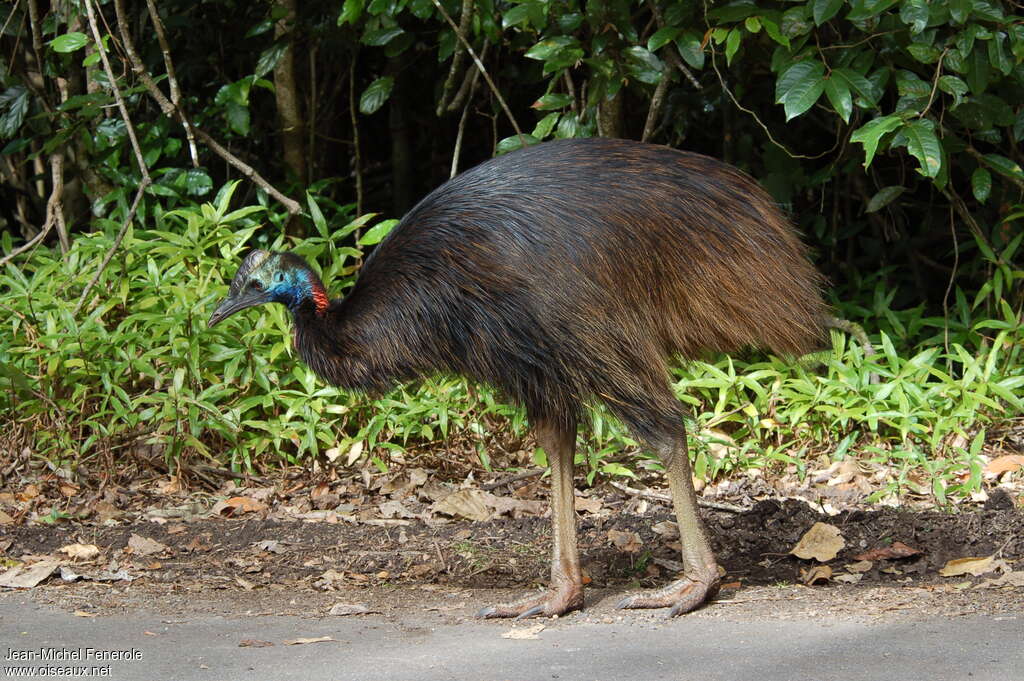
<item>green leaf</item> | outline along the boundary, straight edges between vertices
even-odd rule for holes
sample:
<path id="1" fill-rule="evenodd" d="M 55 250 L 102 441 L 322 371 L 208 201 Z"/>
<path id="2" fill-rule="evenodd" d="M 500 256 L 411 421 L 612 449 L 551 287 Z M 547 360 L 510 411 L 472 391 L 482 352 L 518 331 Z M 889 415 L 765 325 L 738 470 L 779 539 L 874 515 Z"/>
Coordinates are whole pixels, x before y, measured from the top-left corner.
<path id="1" fill-rule="evenodd" d="M 521 141 L 519 135 L 512 135 L 501 140 L 496 147 L 496 155 L 502 155 L 517 150 L 522 146 L 524 141 L 526 146 L 531 146 L 540 142 L 541 140 L 531 135 L 524 134 Z"/>
<path id="2" fill-rule="evenodd" d="M 7 139 L 14 137 L 22 125 L 29 106 L 29 94 L 27 88 L 20 85 L 16 85 L 9 88 L 0 95 L 0 138 Z"/>
<path id="3" fill-rule="evenodd" d="M 865 211 L 867 213 L 872 213 L 876 212 L 890 203 L 904 192 L 906 188 L 902 186 L 889 186 L 878 191 L 869 201 Z"/>
<path id="4" fill-rule="evenodd" d="M 261 78 L 274 69 L 288 48 L 288 43 L 283 41 L 273 45 L 262 53 L 255 68 L 255 74 L 257 78 Z"/>
<path id="5" fill-rule="evenodd" d="M 563 50 L 577 44 L 577 40 L 570 36 L 556 36 L 556 37 L 540 41 L 533 46 L 523 55 L 528 58 L 543 61 L 549 60 Z"/>
<path id="6" fill-rule="evenodd" d="M 855 0 L 851 3 L 854 7 L 846 17 L 847 20 L 854 21 L 861 21 L 876 16 L 890 7 L 895 4 L 899 0 Z"/>
<path id="7" fill-rule="evenodd" d="M 188 194 L 195 196 L 201 196 L 210 192 L 213 187 L 213 182 L 209 175 L 202 169 L 192 168 L 185 173 L 185 184 Z"/>
<path id="8" fill-rule="evenodd" d="M 880 95 L 880 90 L 869 80 L 859 73 L 849 68 L 833 69 L 831 76 L 834 78 L 838 76 L 844 79 L 852 91 L 860 97 L 871 107 L 877 106 L 877 101 Z"/>
<path id="9" fill-rule="evenodd" d="M 824 90 L 825 86 L 824 76 L 824 65 L 820 62 L 813 60 L 807 60 L 794 63 L 780 75 L 776 85 L 776 102 L 784 105 L 787 121 L 807 111 L 818 99 Z"/>
<path id="10" fill-rule="evenodd" d="M 250 129 L 250 110 L 248 106 L 239 104 L 233 101 L 228 101 L 225 107 L 225 116 L 229 125 L 233 131 L 242 136 L 248 136 Z"/>
<path id="11" fill-rule="evenodd" d="M 686 31 L 675 40 L 675 44 L 678 51 L 683 60 L 691 67 L 697 69 L 702 69 L 705 62 L 705 55 L 700 35 L 693 31 Z"/>
<path id="12" fill-rule="evenodd" d="M 894 146 L 906 145 L 908 150 L 920 162 L 919 172 L 927 177 L 935 178 L 942 166 L 942 150 L 938 139 L 934 132 L 935 124 L 929 119 L 918 119 L 903 126 L 900 130 L 899 134 L 893 141 Z"/>
<path id="13" fill-rule="evenodd" d="M 1000 155 L 994 154 L 986 154 L 983 158 L 991 167 L 1001 174 L 1011 179 L 1018 180 L 1024 180 L 1024 172 L 1018 164 L 1010 159 Z"/>
<path id="14" fill-rule="evenodd" d="M 351 24 L 355 24 L 362 14 L 364 7 L 364 0 L 345 0 L 343 6 L 342 10 L 337 19 L 337 25 L 341 26 L 347 23 Z"/>
<path id="15" fill-rule="evenodd" d="M 532 108 L 543 111 L 563 109 L 571 105 L 573 101 L 570 95 L 562 93 L 550 93 L 542 96 L 532 105 Z"/>
<path id="16" fill-rule="evenodd" d="M 765 31 L 773 41 L 788 48 L 790 47 L 790 42 L 788 38 L 782 34 L 780 27 L 776 21 L 766 16 L 762 16 L 761 19 L 762 26 L 764 27 Z"/>
<path id="17" fill-rule="evenodd" d="M 945 93 L 953 95 L 955 99 L 955 104 L 959 104 L 963 96 L 967 94 L 968 90 L 968 86 L 963 80 L 956 76 L 950 75 L 944 75 L 939 78 L 938 83 L 938 88 Z"/>
<path id="18" fill-rule="evenodd" d="M 844 0 L 812 0 L 812 12 L 815 24 L 819 26 L 826 22 L 835 16 L 844 3 Z"/>
<path id="19" fill-rule="evenodd" d="M 324 238 L 328 237 L 327 228 L 327 222 L 323 214 L 312 195 L 308 192 L 306 192 L 307 203 L 312 221 L 319 235 Z"/>
<path id="20" fill-rule="evenodd" d="M 681 28 L 674 26 L 665 26 L 657 31 L 648 39 L 647 48 L 653 52 L 659 49 L 663 46 L 677 39 L 681 32 Z"/>
<path id="21" fill-rule="evenodd" d="M 382 46 L 386 45 L 405 31 L 400 27 L 395 26 L 393 27 L 380 27 L 366 32 L 362 37 L 361 42 L 366 45 L 373 46 Z"/>
<path id="22" fill-rule="evenodd" d="M 360 98 L 359 108 L 360 112 L 366 115 L 370 115 L 378 111 L 389 98 L 394 86 L 394 79 L 390 76 L 385 76 L 376 79 L 365 89 Z"/>
<path id="23" fill-rule="evenodd" d="M 919 43 L 912 43 L 907 48 L 907 50 L 915 60 L 921 63 L 928 64 L 936 63 L 941 55 L 940 51 L 935 46 Z"/>
<path id="24" fill-rule="evenodd" d="M 974 170 L 971 177 L 971 185 L 973 194 L 977 201 L 984 204 L 988 199 L 991 193 L 992 180 L 991 175 L 987 169 L 979 167 Z"/>
<path id="25" fill-rule="evenodd" d="M 664 68 L 663 62 L 649 50 L 640 46 L 633 46 L 625 50 L 626 64 L 628 71 L 635 79 L 645 83 L 652 84 L 657 83 L 661 78 Z"/>
<path id="26" fill-rule="evenodd" d="M 990 64 L 996 68 L 1004 75 L 1008 75 L 1013 71 L 1014 65 L 1006 51 L 1003 44 L 1006 38 L 1006 34 L 998 31 L 988 43 L 988 55 Z"/>
<path id="27" fill-rule="evenodd" d="M 851 135 L 851 141 L 861 143 L 865 150 L 865 160 L 863 165 L 866 169 L 870 164 L 877 149 L 881 138 L 886 134 L 900 127 L 902 120 L 898 115 L 891 114 L 886 116 L 874 119 L 861 127 Z"/>
<path id="28" fill-rule="evenodd" d="M 729 34 L 726 43 L 725 55 L 727 60 L 727 65 L 731 65 L 732 58 L 734 57 L 741 43 L 741 32 L 737 29 L 733 29 Z"/>
<path id="29" fill-rule="evenodd" d="M 537 139 L 544 139 L 549 136 L 560 118 L 561 114 L 556 111 L 548 114 L 541 119 L 536 125 L 531 135 Z"/>
<path id="30" fill-rule="evenodd" d="M 852 96 L 849 85 L 840 74 L 833 72 L 829 78 L 825 80 L 824 89 L 825 93 L 836 112 L 838 113 L 845 123 L 849 123 L 850 116 L 852 112 L 853 105 Z"/>
<path id="31" fill-rule="evenodd" d="M 525 3 L 516 5 L 502 15 L 502 27 L 506 29 L 522 24 L 526 24 L 529 21 L 531 8 L 529 4 Z"/>
<path id="32" fill-rule="evenodd" d="M 929 7 L 926 0 L 903 0 L 900 9 L 900 17 L 902 22 L 910 27 L 910 34 L 915 35 L 921 33 L 927 27 L 929 16 Z"/>
<path id="33" fill-rule="evenodd" d="M 987 87 L 990 79 L 991 66 L 986 55 L 979 49 L 974 49 L 966 58 L 964 62 L 966 80 L 973 94 L 977 95 L 983 93 Z"/>
<path id="34" fill-rule="evenodd" d="M 70 32 L 55 38 L 48 43 L 53 50 L 60 53 L 69 53 L 78 50 L 88 44 L 89 40 L 85 33 L 78 32 Z"/>
<path id="35" fill-rule="evenodd" d="M 384 239 L 398 223 L 399 221 L 395 219 L 389 219 L 381 222 L 368 230 L 358 241 L 358 245 L 373 245 L 378 243 Z"/>
<path id="36" fill-rule="evenodd" d="M 949 0 L 948 4 L 951 16 L 954 22 L 958 24 L 962 24 L 973 9 L 973 0 Z"/>

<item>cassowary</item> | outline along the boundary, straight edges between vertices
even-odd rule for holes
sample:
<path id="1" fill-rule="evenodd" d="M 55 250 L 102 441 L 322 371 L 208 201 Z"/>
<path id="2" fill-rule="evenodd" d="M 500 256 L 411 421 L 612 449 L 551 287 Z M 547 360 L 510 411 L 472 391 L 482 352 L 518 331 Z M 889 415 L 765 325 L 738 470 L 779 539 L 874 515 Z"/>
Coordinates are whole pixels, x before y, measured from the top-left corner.
<path id="1" fill-rule="evenodd" d="M 620 608 L 670 608 L 672 616 L 696 608 L 715 593 L 720 574 L 697 510 L 681 406 L 668 382 L 668 361 L 756 346 L 793 357 L 819 347 L 828 313 L 820 295 L 823 283 L 793 228 L 766 193 L 743 172 L 706 156 L 622 140 L 580 139 L 544 143 L 489 160 L 442 185 L 416 205 L 365 262 L 349 295 L 330 301 L 320 278 L 295 254 L 254 251 L 243 261 L 224 300 L 209 319 L 212 326 L 242 309 L 268 302 L 282 303 L 292 311 L 296 352 L 323 380 L 346 389 L 380 392 L 399 382 L 447 371 L 498 387 L 509 400 L 524 406 L 537 440 L 550 461 L 553 538 L 550 587 L 542 593 L 481 610 L 484 617 L 521 617 L 562 614 L 582 607 L 584 599 L 575 528 L 573 470 L 577 425 L 585 402 L 602 401 L 665 466 L 681 534 L 684 574 L 665 588 L 624 598 Z"/>

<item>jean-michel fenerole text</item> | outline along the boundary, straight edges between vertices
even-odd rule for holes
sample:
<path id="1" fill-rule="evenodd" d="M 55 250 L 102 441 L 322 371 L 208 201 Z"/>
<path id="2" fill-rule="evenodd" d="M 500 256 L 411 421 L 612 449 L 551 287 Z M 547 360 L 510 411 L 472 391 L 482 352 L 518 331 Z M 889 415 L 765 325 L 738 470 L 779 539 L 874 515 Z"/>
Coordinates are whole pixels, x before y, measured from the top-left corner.
<path id="1" fill-rule="evenodd" d="M 141 660 L 143 656 L 142 651 L 136 648 L 124 649 L 105 649 L 86 647 L 73 648 L 53 647 L 28 648 L 22 649 L 9 647 L 4 657 L 5 661 L 116 661 L 136 661 Z"/>

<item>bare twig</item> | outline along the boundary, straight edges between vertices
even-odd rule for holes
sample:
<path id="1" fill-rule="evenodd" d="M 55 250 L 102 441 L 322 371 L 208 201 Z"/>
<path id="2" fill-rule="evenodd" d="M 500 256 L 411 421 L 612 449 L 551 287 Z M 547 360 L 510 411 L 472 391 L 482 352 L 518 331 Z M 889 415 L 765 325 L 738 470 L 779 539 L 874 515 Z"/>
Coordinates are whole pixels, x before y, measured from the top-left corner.
<path id="1" fill-rule="evenodd" d="M 642 134 L 641 141 L 646 142 L 650 141 L 653 135 L 660 117 L 663 101 L 671 79 L 668 72 L 663 72 L 652 98 Z"/>
<path id="2" fill-rule="evenodd" d="M 954 262 L 943 298 L 944 340 L 944 347 L 947 354 L 950 352 L 949 343 L 949 298 L 955 279 L 959 262 L 959 247 L 956 233 L 954 217 L 954 210 L 952 205 L 949 210 L 949 225 L 954 248 Z"/>
<path id="3" fill-rule="evenodd" d="M 646 490 L 640 490 L 616 481 L 611 481 L 610 484 L 617 489 L 633 496 L 663 502 L 672 503 L 672 499 L 670 495 L 653 492 Z M 698 497 L 697 502 L 698 506 L 709 509 L 735 513 L 746 513 L 749 509 L 731 504 L 706 500 Z"/>
<path id="4" fill-rule="evenodd" d="M 466 99 L 460 119 L 455 143 L 453 151 L 450 172 L 450 178 L 454 178 L 457 174 L 458 170 L 458 166 L 465 127 L 472 101 L 471 94 L 475 89 L 480 72 L 478 70 L 474 70 L 471 78 L 466 81 L 470 83 L 467 94 L 469 97 L 460 93 L 458 99 Z M 487 45 L 485 42 L 484 54 L 486 54 Z"/>
<path id="5" fill-rule="evenodd" d="M 95 286 L 106 267 L 119 247 L 128 229 L 135 217 L 140 201 L 147 188 L 152 184 L 152 180 L 147 173 L 140 182 L 130 209 L 113 243 L 106 253 L 97 270 L 83 291 L 73 311 L 73 316 L 77 316 L 82 308 L 91 289 Z"/>
<path id="6" fill-rule="evenodd" d="M 0 267 L 2 267 L 10 261 L 22 253 L 32 248 L 46 237 L 53 226 L 53 222 L 47 218 L 42 229 L 28 241 L 12 251 L 7 255 L 0 259 Z M 47 211 L 49 215 L 49 205 Z"/>
<path id="7" fill-rule="evenodd" d="M 139 170 L 145 180 L 150 180 L 148 169 L 143 157 L 140 145 L 138 141 L 125 103 L 117 84 L 117 80 L 103 46 L 103 42 L 98 27 L 93 7 L 93 0 L 86 0 L 85 5 L 92 34 L 95 44 L 108 79 L 120 114 L 126 125 L 127 131 Z"/>
<path id="8" fill-rule="evenodd" d="M 480 486 L 480 489 L 484 491 L 490 491 L 494 489 L 526 479 L 543 475 L 547 469 L 543 468 L 538 468 L 520 472 Z"/>
<path id="9" fill-rule="evenodd" d="M 154 0 L 147 0 L 148 11 L 154 26 L 162 53 L 169 84 L 170 99 L 176 108 L 181 109 L 181 97 L 180 90 L 170 53 L 170 49 L 162 21 L 159 16 Z M 192 127 L 187 118 L 181 116 L 181 122 L 185 131 L 193 167 L 199 168 L 198 152 Z"/>
<path id="10" fill-rule="evenodd" d="M 465 88 L 467 79 L 464 79 L 463 84 L 459 91 L 449 104 L 449 97 L 457 79 L 462 70 L 462 64 L 465 59 L 466 52 L 458 49 L 454 54 L 448 76 L 443 87 L 441 96 L 436 109 L 436 114 L 439 118 L 447 111 L 452 111 L 458 108 L 459 104 L 457 101 Z M 474 0 L 462 0 L 462 6 L 459 26 L 459 30 L 463 36 L 469 31 L 474 10 Z"/>
<path id="11" fill-rule="evenodd" d="M 481 61 L 463 33 L 459 29 L 458 25 L 454 21 L 438 0 L 431 0 L 435 6 L 446 20 L 465 47 L 493 93 L 498 100 L 504 112 L 508 118 L 520 141 L 521 146 L 526 146 L 525 138 L 515 118 L 501 93 L 498 89 Z"/>
<path id="12" fill-rule="evenodd" d="M 349 106 L 353 138 L 353 159 L 356 189 L 356 216 L 363 214 L 363 181 L 359 135 L 358 117 L 356 112 L 355 95 L 355 80 L 358 51 L 356 50 L 350 62 L 349 87 Z"/>
<path id="13" fill-rule="evenodd" d="M 923 118 L 929 110 L 934 100 L 937 91 L 938 85 L 942 70 L 942 65 L 949 48 L 947 46 L 943 51 L 939 57 L 928 102 L 926 106 L 917 117 L 919 118 Z"/>

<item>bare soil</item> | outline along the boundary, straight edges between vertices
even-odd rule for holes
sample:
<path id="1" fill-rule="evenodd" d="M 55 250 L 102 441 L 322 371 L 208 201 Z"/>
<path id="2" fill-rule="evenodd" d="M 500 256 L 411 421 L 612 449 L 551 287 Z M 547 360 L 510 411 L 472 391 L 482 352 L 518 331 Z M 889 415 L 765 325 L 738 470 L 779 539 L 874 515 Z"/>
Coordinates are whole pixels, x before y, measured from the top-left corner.
<path id="1" fill-rule="evenodd" d="M 155 521 L 141 517 L 111 526 L 83 523 L 0 525 L 0 555 L 15 558 L 52 554 L 69 543 L 95 544 L 102 554 L 92 562 L 72 566 L 80 575 L 125 569 L 133 580 L 63 582 L 58 573 L 32 590 L 36 600 L 88 616 L 143 609 L 171 616 L 200 612 L 239 616 L 263 613 L 326 616 L 337 603 L 356 604 L 398 619 L 411 609 L 437 611 L 453 622 L 473 615 L 477 608 L 545 583 L 550 542 L 548 520 L 541 517 L 504 518 L 485 522 L 401 520 L 318 522 L 275 518 L 265 511 L 261 517 Z M 723 590 L 714 604 L 690 616 L 735 618 L 908 617 L 939 613 L 951 616 L 986 613 L 998 616 L 1024 613 L 1024 587 L 984 588 L 985 579 L 996 575 L 944 577 L 938 571 L 952 558 L 994 556 L 1015 572 L 1024 571 L 1024 512 L 996 494 L 986 505 L 951 513 L 884 508 L 848 510 L 828 517 L 800 500 L 763 500 L 744 513 L 704 511 L 718 560 L 725 571 Z M 614 603 L 628 590 L 662 585 L 678 571 L 679 546 L 669 530 L 670 510 L 657 502 L 601 516 L 580 516 L 579 540 L 588 583 L 587 610 L 571 616 L 584 619 L 633 618 L 643 621 L 658 614 L 614 611 Z M 846 545 L 829 564 L 838 575 L 864 551 L 902 542 L 921 552 L 906 558 L 874 561 L 857 584 L 827 582 L 805 587 L 800 572 L 816 564 L 788 553 L 815 522 L 826 522 L 839 529 Z M 133 535 L 151 538 L 166 547 L 144 557 L 127 547 Z M 615 544 L 609 537 L 634 532 L 636 541 Z"/>

